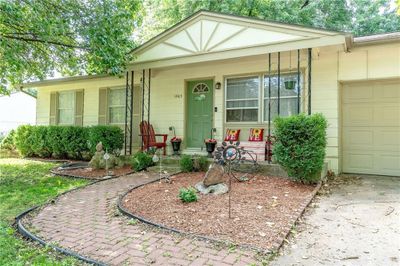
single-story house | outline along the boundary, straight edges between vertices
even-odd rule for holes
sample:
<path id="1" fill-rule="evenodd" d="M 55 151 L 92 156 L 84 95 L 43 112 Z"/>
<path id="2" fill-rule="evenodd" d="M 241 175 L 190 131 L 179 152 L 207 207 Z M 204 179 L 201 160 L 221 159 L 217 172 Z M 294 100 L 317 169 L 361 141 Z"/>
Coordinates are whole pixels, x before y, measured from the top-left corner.
<path id="1" fill-rule="evenodd" d="M 135 59 L 128 67 L 125 77 L 115 77 L 100 75 L 72 77 L 28 83 L 24 87 L 37 87 L 37 124 L 82 125 L 111 124 L 123 127 L 134 148 L 140 146 L 139 125 L 142 120 L 149 120 L 157 133 L 169 133 L 169 140 L 173 135 L 169 127 L 174 127 L 176 135 L 183 138 L 183 151 L 194 153 L 204 148 L 204 139 L 209 138 L 211 130 L 215 131 L 215 138 L 221 141 L 224 137 L 226 129 L 241 129 L 240 140 L 247 140 L 250 128 L 262 128 L 273 135 L 273 126 L 270 122 L 276 115 L 287 116 L 300 112 L 311 113 L 322 113 L 330 123 L 327 131 L 328 143 L 326 160 L 329 168 L 335 172 L 362 173 L 400 176 L 400 32 L 353 38 L 352 34 L 205 11 L 200 11 L 148 41 L 133 51 Z M 168 153 L 172 151 L 169 142 Z"/>

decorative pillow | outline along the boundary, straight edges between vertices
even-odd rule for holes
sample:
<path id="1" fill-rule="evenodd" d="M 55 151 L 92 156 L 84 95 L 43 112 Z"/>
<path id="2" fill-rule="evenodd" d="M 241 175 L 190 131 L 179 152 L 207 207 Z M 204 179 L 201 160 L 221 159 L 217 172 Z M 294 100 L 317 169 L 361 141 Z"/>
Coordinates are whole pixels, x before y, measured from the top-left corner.
<path id="1" fill-rule="evenodd" d="M 226 135 L 224 140 L 227 141 L 238 141 L 239 139 L 240 129 L 227 129 L 226 131 Z"/>
<path id="2" fill-rule="evenodd" d="M 251 128 L 250 131 L 249 139 L 247 140 L 252 141 L 263 141 L 263 135 L 264 129 L 258 128 Z"/>

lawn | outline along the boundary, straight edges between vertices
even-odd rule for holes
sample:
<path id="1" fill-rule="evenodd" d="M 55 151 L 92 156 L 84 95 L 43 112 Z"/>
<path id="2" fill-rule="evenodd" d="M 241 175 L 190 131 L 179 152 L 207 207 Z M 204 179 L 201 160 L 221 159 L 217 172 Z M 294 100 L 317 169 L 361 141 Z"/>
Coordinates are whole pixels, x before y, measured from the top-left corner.
<path id="1" fill-rule="evenodd" d="M 70 257 L 63 256 L 51 249 L 36 245 L 27 241 L 23 240 L 12 225 L 14 221 L 15 216 L 26 209 L 35 205 L 43 203 L 62 192 L 87 183 L 89 181 L 73 179 L 49 175 L 49 170 L 56 165 L 50 163 L 38 162 L 14 158 L 4 158 L 0 160 L 0 265 L 79 265 L 80 262 Z"/>

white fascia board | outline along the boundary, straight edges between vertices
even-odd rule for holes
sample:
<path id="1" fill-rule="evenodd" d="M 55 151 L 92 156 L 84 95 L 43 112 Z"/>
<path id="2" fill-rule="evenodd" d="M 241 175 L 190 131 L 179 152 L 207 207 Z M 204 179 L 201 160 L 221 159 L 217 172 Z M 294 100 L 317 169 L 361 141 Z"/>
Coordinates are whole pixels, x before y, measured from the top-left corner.
<path id="1" fill-rule="evenodd" d="M 342 35 L 331 36 L 321 37 L 297 41 L 293 42 L 281 43 L 266 46 L 262 46 L 216 52 L 211 52 L 187 56 L 152 61 L 136 62 L 128 66 L 128 70 L 138 70 L 150 68 L 162 68 L 170 66 L 174 66 L 220 60 L 237 58 L 258 55 L 264 55 L 270 53 L 290 51 L 293 50 L 310 48 L 321 47 L 333 45 L 342 45 L 345 52 L 347 50 L 346 43 L 346 36 Z"/>

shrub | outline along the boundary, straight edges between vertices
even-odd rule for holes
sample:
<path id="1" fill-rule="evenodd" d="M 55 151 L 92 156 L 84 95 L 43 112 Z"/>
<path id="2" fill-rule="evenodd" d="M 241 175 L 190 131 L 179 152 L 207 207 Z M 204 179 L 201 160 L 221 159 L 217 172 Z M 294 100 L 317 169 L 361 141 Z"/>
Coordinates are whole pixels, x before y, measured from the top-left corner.
<path id="1" fill-rule="evenodd" d="M 24 156 L 32 156 L 77 159 L 89 159 L 94 152 L 96 144 L 101 141 L 104 147 L 111 153 L 116 150 L 122 149 L 123 145 L 123 134 L 120 128 L 113 126 L 97 126 L 89 127 L 67 126 L 35 126 L 25 125 L 19 127 L 16 131 L 14 138 L 15 145 L 18 151 Z"/>
<path id="2" fill-rule="evenodd" d="M 288 173 L 288 175 L 292 177 L 296 180 L 305 183 L 314 183 L 319 181 L 321 171 L 323 166 L 325 154 L 325 149 L 327 144 L 326 135 L 327 122 L 321 113 L 308 116 L 301 114 L 285 118 L 277 118 L 274 120 L 276 143 L 274 144 L 273 153 L 276 160 Z"/>
<path id="3" fill-rule="evenodd" d="M 148 154 L 144 152 L 138 152 L 132 156 L 131 164 L 132 168 L 136 171 L 139 171 L 144 170 L 153 165 L 152 157 Z"/>
<path id="4" fill-rule="evenodd" d="M 65 133 L 63 131 L 64 127 L 54 126 L 49 126 L 48 129 L 47 134 L 48 132 L 48 138 L 49 146 L 52 152 L 51 156 L 55 158 L 65 158 L 66 156 L 66 152 L 64 146 L 64 140 L 63 138 Z"/>
<path id="5" fill-rule="evenodd" d="M 1 140 L 0 145 L 0 149 L 13 150 L 15 150 L 16 146 L 15 148 L 14 138 L 15 134 L 15 130 L 12 130 Z"/>
<path id="6" fill-rule="evenodd" d="M 63 148 L 67 158 L 76 159 L 88 159 L 88 157 L 92 157 L 90 155 L 86 156 L 85 155 L 90 153 L 88 142 L 88 137 L 91 127 L 66 126 L 62 128 L 62 138 Z M 122 144 L 121 146 L 120 148 L 122 148 Z"/>
<path id="7" fill-rule="evenodd" d="M 46 126 L 36 126 L 32 128 L 31 136 L 30 137 L 32 142 L 31 144 L 33 153 L 38 156 L 46 158 L 51 156 L 51 148 L 48 141 L 48 127 Z"/>
<path id="8" fill-rule="evenodd" d="M 182 155 L 181 157 L 180 164 L 180 168 L 182 172 L 192 172 L 193 170 L 193 161 L 191 157 L 192 156 L 186 155 Z"/>
<path id="9" fill-rule="evenodd" d="M 34 154 L 32 147 L 31 135 L 33 131 L 34 126 L 28 125 L 22 125 L 17 128 L 15 135 L 14 141 L 17 149 L 22 156 L 33 156 Z"/>
<path id="10" fill-rule="evenodd" d="M 208 170 L 209 163 L 208 160 L 207 156 L 195 156 L 193 160 L 193 169 L 196 171 L 202 171 L 204 172 Z"/>
<path id="11" fill-rule="evenodd" d="M 88 140 L 89 142 L 90 152 L 94 153 L 96 149 L 96 145 L 101 141 L 103 145 L 105 151 L 112 152 L 118 149 L 122 149 L 124 142 L 124 134 L 121 128 L 117 126 L 97 125 L 99 126 L 93 126 L 89 128 Z"/>
<path id="12" fill-rule="evenodd" d="M 181 188 L 179 191 L 179 197 L 183 203 L 184 202 L 187 203 L 197 201 L 198 197 L 197 199 L 196 189 L 195 189 L 192 187 L 188 187 L 186 188 Z"/>

